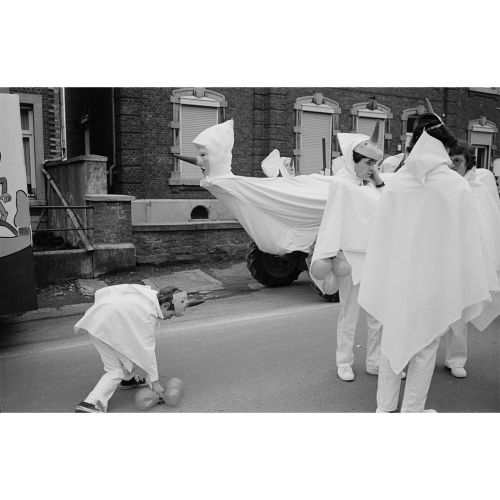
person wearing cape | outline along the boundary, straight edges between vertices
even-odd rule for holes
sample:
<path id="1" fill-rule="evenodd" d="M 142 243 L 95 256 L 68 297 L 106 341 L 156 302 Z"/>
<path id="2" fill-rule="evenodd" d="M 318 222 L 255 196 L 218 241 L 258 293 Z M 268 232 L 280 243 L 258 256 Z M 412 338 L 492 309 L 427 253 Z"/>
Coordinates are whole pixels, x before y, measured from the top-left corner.
<path id="1" fill-rule="evenodd" d="M 472 320 L 474 325 L 483 330 L 495 316 L 489 307 L 492 302 L 492 289 L 498 286 L 493 267 L 484 260 L 477 217 L 471 192 L 468 182 L 450 168 L 452 162 L 447 152 L 456 145 L 456 140 L 438 116 L 432 113 L 427 113 L 418 118 L 409 148 L 410 153 L 401 169 L 388 180 L 374 219 L 359 294 L 359 304 L 383 324 L 382 342 L 377 394 L 377 412 L 394 412 L 397 408 L 403 368 L 408 365 L 407 378 L 401 412 L 424 412 L 426 400 L 434 369 L 440 337 L 450 328 Z"/>
<path id="2" fill-rule="evenodd" d="M 452 162 L 451 168 L 466 179 L 469 183 L 478 219 L 481 240 L 483 243 L 484 259 L 491 262 L 494 267 L 500 280 L 500 206 L 497 193 L 492 193 L 488 181 L 483 181 L 491 172 L 481 169 L 480 175 L 475 167 L 476 161 L 473 148 L 467 141 L 458 140 L 456 146 L 449 151 Z M 463 322 L 456 325 L 455 329 L 450 328 L 443 338 L 445 345 L 445 366 L 450 370 L 452 375 L 458 378 L 464 378 L 468 375 L 465 366 L 467 359 L 467 324 Z M 500 309 L 500 294 L 493 294 L 492 308 L 496 302 L 496 307 Z"/>
<path id="3" fill-rule="evenodd" d="M 163 288 L 158 292 L 147 285 L 124 284 L 105 287 L 96 291 L 94 304 L 76 324 L 74 328 L 76 334 L 81 330 L 88 332 L 91 340 L 101 357 L 104 367 L 105 373 L 91 392 L 75 409 L 75 413 L 106 413 L 109 400 L 119 385 L 123 389 L 132 389 L 149 385 L 152 390 L 159 394 L 163 394 L 164 390 L 159 381 L 157 362 L 155 352 L 155 328 L 159 319 L 170 319 L 173 315 L 181 316 L 190 304 L 186 293 L 174 287 Z M 137 367 L 146 374 L 146 378 L 141 378 L 136 372 Z"/>
<path id="4" fill-rule="evenodd" d="M 355 331 L 360 312 L 357 298 L 371 223 L 384 182 L 374 168 L 384 155 L 377 145 L 379 130 L 377 122 L 372 138 L 362 134 L 339 133 L 338 138 L 344 165 L 334 177 L 329 191 L 327 203 L 318 234 L 311 262 L 311 274 L 317 279 L 323 279 L 325 286 L 334 279 L 338 286 L 341 305 L 337 325 L 337 343 L 336 354 L 337 374 L 341 380 L 351 381 L 355 378 L 352 366 L 354 359 L 353 351 Z M 366 372 L 377 375 L 380 355 L 380 323 L 367 314 L 367 341 Z"/>

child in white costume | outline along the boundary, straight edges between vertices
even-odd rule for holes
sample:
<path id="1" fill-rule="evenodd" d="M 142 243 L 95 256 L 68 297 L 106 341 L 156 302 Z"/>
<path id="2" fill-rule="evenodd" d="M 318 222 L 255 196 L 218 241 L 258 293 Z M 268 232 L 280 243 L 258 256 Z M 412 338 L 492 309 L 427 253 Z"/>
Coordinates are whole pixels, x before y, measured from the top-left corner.
<path id="1" fill-rule="evenodd" d="M 383 327 L 377 397 L 377 412 L 391 412 L 397 409 L 403 367 L 409 364 L 408 374 L 401 412 L 423 412 L 435 364 L 439 338 L 448 328 L 472 320 L 477 327 L 492 298 L 491 287 L 495 287 L 492 267 L 487 265 L 484 259 L 473 201 L 468 183 L 449 168 L 451 162 L 446 149 L 454 146 L 456 141 L 437 115 L 427 114 L 420 117 L 416 125 L 410 153 L 404 166 L 389 180 L 381 198 L 371 232 L 359 295 L 359 304 L 381 322 Z M 479 328 L 484 329 L 487 325 L 484 320 Z"/>
<path id="2" fill-rule="evenodd" d="M 463 140 L 458 140 L 456 146 L 449 151 L 452 162 L 451 168 L 466 179 L 469 183 L 473 197 L 474 204 L 477 210 L 478 218 L 482 228 L 481 235 L 486 247 L 485 259 L 492 258 L 498 274 L 500 274 L 500 206 L 498 202 L 498 193 L 491 192 L 490 186 L 482 181 L 483 176 L 477 174 L 474 150 L 470 144 Z M 455 329 L 451 329 L 444 335 L 445 349 L 445 366 L 449 368 L 453 376 L 463 378 L 467 376 L 465 365 L 467 358 L 467 323 L 460 323 Z M 486 170 L 482 169 L 482 173 L 486 174 Z"/>
<path id="3" fill-rule="evenodd" d="M 187 294 L 175 288 L 165 288 L 158 292 L 149 286 L 130 284 L 124 284 L 102 288 L 96 292 L 94 304 L 77 323 L 74 328 L 76 332 L 83 330 L 87 331 L 103 362 L 105 373 L 91 392 L 76 408 L 74 412 L 81 413 L 106 412 L 109 400 L 119 385 L 123 388 L 133 388 L 148 385 L 157 393 L 163 393 L 164 390 L 159 381 L 157 363 L 155 352 L 155 328 L 159 319 L 169 319 L 174 315 L 181 316 L 188 305 Z M 136 366 L 146 373 L 146 379 L 142 379 L 135 374 Z"/>
<path id="4" fill-rule="evenodd" d="M 318 261 L 329 262 L 333 256 L 337 261 L 345 259 L 352 272 L 338 278 L 339 283 L 340 309 L 337 325 L 337 345 L 336 354 L 337 374 L 341 380 L 352 381 L 354 377 L 352 366 L 354 359 L 353 352 L 355 332 L 360 311 L 358 303 L 358 291 L 366 251 L 371 220 L 376 210 L 380 189 L 384 184 L 375 168 L 376 164 L 384 156 L 376 144 L 378 137 L 378 123 L 372 138 L 362 134 L 337 134 L 345 165 L 335 176 L 330 188 L 328 199 L 319 231 L 311 265 L 312 276 Z M 367 342 L 366 371 L 377 376 L 380 354 L 380 323 L 367 313 Z"/>

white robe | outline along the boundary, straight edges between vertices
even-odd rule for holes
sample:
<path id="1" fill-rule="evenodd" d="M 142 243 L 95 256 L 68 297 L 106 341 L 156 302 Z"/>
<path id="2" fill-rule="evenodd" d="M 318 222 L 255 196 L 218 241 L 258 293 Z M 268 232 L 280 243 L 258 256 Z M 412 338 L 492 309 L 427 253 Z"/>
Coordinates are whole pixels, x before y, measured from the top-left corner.
<path id="1" fill-rule="evenodd" d="M 158 318 L 163 319 L 163 315 L 160 308 L 157 297 L 157 292 L 149 286 L 124 284 L 102 288 L 96 292 L 94 304 L 76 324 L 74 328 L 77 333 L 81 328 L 108 345 L 147 373 L 151 381 L 159 380 L 155 352 L 155 340 L 154 333 Z M 131 372 L 132 364 L 126 367 Z"/>
<path id="2" fill-rule="evenodd" d="M 413 356 L 442 334 L 455 322 L 461 320 L 469 321 L 482 313 L 485 303 L 491 300 L 488 275 L 492 273 L 482 258 L 482 249 L 473 200 L 468 182 L 449 168 L 451 161 L 442 143 L 424 132 L 403 167 L 387 181 L 373 224 L 359 294 L 359 304 L 383 324 L 382 355 L 387 356 L 394 372 L 399 373 Z"/>
<path id="3" fill-rule="evenodd" d="M 321 259 L 333 257 L 341 250 L 352 268 L 352 280 L 354 285 L 359 284 L 361 278 L 371 225 L 375 214 L 380 196 L 380 191 L 372 183 L 365 185 L 355 172 L 353 157 L 353 151 L 356 146 L 370 137 L 361 134 L 337 134 L 344 159 L 344 166 L 334 177 L 330 187 L 327 203 L 321 222 L 311 263 Z"/>

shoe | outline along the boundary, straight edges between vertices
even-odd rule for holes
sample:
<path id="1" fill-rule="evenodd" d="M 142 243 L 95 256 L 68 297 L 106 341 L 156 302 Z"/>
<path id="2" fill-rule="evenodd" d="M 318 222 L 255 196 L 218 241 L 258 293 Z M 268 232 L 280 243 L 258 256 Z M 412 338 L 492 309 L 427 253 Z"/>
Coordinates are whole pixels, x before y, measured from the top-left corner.
<path id="1" fill-rule="evenodd" d="M 467 377 L 467 373 L 464 367 L 459 367 L 455 368 L 450 368 L 452 376 L 459 378 L 465 378 Z"/>
<path id="2" fill-rule="evenodd" d="M 99 403 L 94 404 L 83 401 L 77 405 L 75 409 L 75 413 L 105 413 L 105 411 L 101 406 Z"/>
<path id="3" fill-rule="evenodd" d="M 353 381 L 355 377 L 352 368 L 349 366 L 339 366 L 337 370 L 337 374 L 340 379 L 344 381 Z"/>
<path id="4" fill-rule="evenodd" d="M 135 376 L 128 380 L 122 380 L 120 383 L 120 388 L 125 390 L 138 388 L 142 387 L 146 387 L 148 385 L 145 380 L 146 379 Z"/>
<path id="5" fill-rule="evenodd" d="M 425 409 L 424 408 L 423 413 L 437 413 L 437 411 L 433 409 Z"/>

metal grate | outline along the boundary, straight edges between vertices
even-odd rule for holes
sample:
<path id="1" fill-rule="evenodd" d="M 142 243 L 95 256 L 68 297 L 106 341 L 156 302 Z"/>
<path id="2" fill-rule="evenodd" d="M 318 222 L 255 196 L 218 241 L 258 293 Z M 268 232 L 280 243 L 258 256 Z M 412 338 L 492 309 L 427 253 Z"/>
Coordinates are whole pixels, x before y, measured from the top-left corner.
<path id="1" fill-rule="evenodd" d="M 184 271 L 174 272 L 150 278 L 143 280 L 143 284 L 150 285 L 156 290 L 159 290 L 164 287 L 170 286 L 174 286 L 189 293 L 203 291 L 224 289 L 224 285 L 219 281 L 213 278 L 199 269 Z"/>

